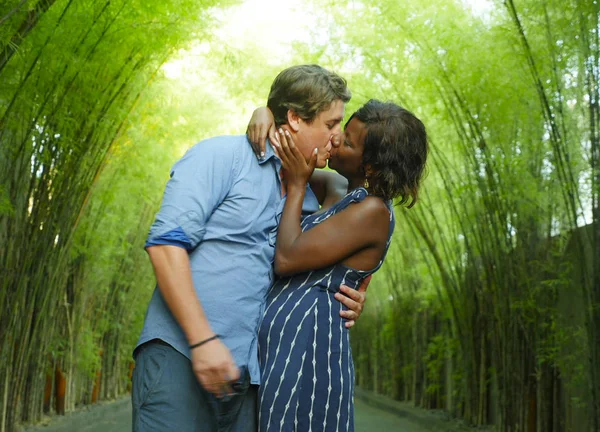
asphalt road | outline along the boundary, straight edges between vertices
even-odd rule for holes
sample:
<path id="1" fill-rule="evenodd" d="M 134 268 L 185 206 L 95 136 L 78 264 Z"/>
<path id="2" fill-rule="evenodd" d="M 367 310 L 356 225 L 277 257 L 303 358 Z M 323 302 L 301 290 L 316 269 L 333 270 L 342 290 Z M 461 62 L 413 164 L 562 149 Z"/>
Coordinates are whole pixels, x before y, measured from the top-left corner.
<path id="1" fill-rule="evenodd" d="M 115 402 L 99 404 L 87 409 L 81 410 L 63 417 L 55 417 L 48 424 L 23 429 L 28 432 L 131 432 L 131 407 L 129 398 L 124 398 Z M 399 417 L 387 411 L 380 410 L 357 399 L 355 407 L 355 432 L 428 432 L 432 431 L 411 422 L 407 419 Z"/>

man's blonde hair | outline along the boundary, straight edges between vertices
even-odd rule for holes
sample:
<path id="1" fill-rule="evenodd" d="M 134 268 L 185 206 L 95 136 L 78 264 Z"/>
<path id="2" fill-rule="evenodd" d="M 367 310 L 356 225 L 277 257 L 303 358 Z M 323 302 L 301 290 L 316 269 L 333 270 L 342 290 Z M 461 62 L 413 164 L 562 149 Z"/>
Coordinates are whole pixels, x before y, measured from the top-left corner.
<path id="1" fill-rule="evenodd" d="M 273 114 L 276 126 L 287 123 L 287 116 L 288 110 L 292 110 L 305 122 L 310 123 L 322 112 L 327 110 L 335 100 L 340 100 L 346 103 L 351 99 L 351 93 L 347 86 L 346 80 L 318 65 L 297 65 L 286 69 L 279 73 L 272 84 L 267 105 Z"/>

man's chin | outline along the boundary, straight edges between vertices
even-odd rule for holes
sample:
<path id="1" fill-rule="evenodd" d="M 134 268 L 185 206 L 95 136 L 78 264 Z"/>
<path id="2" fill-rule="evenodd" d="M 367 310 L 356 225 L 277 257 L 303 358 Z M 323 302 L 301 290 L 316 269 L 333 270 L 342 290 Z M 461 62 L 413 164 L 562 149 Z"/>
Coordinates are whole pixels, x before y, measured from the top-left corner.
<path id="1" fill-rule="evenodd" d="M 326 167 L 327 165 L 327 160 L 318 160 L 316 164 L 316 168 L 317 168 L 321 169 Z"/>

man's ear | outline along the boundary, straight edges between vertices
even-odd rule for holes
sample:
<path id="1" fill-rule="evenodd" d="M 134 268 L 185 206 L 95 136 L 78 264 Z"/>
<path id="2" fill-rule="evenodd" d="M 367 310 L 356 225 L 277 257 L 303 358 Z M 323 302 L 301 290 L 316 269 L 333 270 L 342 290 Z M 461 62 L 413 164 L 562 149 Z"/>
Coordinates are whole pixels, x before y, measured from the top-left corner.
<path id="1" fill-rule="evenodd" d="M 292 130 L 292 131 L 296 133 L 299 131 L 300 127 L 300 123 L 302 120 L 297 114 L 297 113 L 290 109 L 288 109 L 287 116 L 287 121 L 288 125 Z"/>

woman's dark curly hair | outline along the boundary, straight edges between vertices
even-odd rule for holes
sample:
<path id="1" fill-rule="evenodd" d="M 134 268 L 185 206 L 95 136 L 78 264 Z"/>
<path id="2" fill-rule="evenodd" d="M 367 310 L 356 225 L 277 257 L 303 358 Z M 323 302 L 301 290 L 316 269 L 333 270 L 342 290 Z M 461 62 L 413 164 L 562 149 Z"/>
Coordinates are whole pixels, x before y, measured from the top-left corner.
<path id="1" fill-rule="evenodd" d="M 351 116 L 347 124 L 354 118 L 364 123 L 367 130 L 365 138 L 363 154 L 363 168 L 369 165 L 372 171 L 368 179 L 374 194 L 380 196 L 384 199 L 390 200 L 400 197 L 399 204 L 408 203 L 408 208 L 412 207 L 418 199 L 418 189 L 424 172 L 428 151 L 427 133 L 424 125 L 413 113 L 393 103 L 385 103 L 377 100 L 371 99 Z"/>

